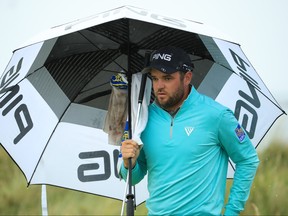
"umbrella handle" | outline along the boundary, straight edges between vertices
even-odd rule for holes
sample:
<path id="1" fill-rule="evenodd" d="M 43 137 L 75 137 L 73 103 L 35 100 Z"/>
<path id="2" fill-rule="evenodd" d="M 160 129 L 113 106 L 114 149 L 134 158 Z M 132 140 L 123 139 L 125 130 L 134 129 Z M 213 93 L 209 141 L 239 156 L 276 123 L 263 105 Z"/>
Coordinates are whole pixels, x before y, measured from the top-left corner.
<path id="1" fill-rule="evenodd" d="M 132 192 L 132 160 L 130 157 L 128 160 L 128 194 L 126 195 L 127 201 L 127 207 L 126 212 L 128 216 L 133 216 L 134 214 L 134 195 Z M 142 104 L 143 99 L 144 95 L 144 92 L 146 84 L 147 77 L 147 73 L 143 73 L 141 81 L 141 84 L 139 92 L 138 100 L 138 104 Z M 144 68 L 148 66 L 150 58 L 150 52 L 146 52 L 145 55 L 145 57 Z M 131 132 L 131 127 L 129 127 L 130 131 Z M 128 83 L 130 83 L 129 81 Z M 129 134 L 131 135 L 131 133 Z M 131 121 L 131 118 L 130 119 Z"/>
<path id="2" fill-rule="evenodd" d="M 128 194 L 126 196 L 127 200 L 127 204 L 126 208 L 127 208 L 126 210 L 127 216 L 134 216 L 134 194 L 132 192 L 132 160 L 130 157 L 128 161 L 129 162 L 128 165 L 128 185 L 129 183 Z"/>

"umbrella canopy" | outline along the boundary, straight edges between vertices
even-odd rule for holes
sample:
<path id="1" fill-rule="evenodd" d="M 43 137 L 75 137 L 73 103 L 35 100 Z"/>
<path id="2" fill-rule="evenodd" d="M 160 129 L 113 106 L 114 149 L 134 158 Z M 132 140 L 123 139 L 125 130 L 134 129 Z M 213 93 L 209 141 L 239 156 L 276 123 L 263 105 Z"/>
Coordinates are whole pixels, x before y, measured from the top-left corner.
<path id="1" fill-rule="evenodd" d="M 195 66 L 193 84 L 198 90 L 230 108 L 244 128 L 256 147 L 276 119 L 284 113 L 254 69 L 238 44 L 231 41 L 227 37 L 200 23 L 187 20 L 162 16 L 146 10 L 129 6 L 125 6 L 90 17 L 53 28 L 41 34 L 15 51 L 0 80 L 0 142 L 23 172 L 29 184 L 48 184 L 119 199 L 123 198 L 124 183 L 120 181 L 116 169 L 119 147 L 108 145 L 108 135 L 102 131 L 107 112 L 111 90 L 110 78 L 118 72 L 124 73 L 129 77 L 143 68 L 145 53 L 167 45 L 181 47 L 189 53 Z M 145 179 L 139 186 L 135 202 L 141 203 L 148 197 Z M 233 177 L 233 166 L 231 162 L 228 177 Z"/>

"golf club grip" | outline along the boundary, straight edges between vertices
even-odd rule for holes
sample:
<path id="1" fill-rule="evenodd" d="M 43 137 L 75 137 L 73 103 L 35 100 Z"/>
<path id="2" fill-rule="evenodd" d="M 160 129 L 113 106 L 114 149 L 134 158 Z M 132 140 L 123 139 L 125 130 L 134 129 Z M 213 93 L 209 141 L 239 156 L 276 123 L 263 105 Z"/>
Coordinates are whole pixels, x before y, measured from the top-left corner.
<path id="1" fill-rule="evenodd" d="M 144 68 L 148 67 L 149 63 L 150 63 L 150 59 L 151 53 L 150 51 L 146 51 L 145 53 L 144 60 Z"/>
<path id="2" fill-rule="evenodd" d="M 143 74 L 142 75 L 141 84 L 139 93 L 138 102 L 138 103 L 142 104 L 142 103 L 144 96 L 145 87 L 147 78 L 147 73 Z"/>
<path id="3" fill-rule="evenodd" d="M 147 77 L 147 73 L 143 73 L 142 76 L 140 90 L 139 92 L 138 103 L 142 104 L 143 99 L 144 95 L 145 88 Z M 144 68 L 145 68 L 149 65 L 150 61 L 150 57 L 151 53 L 150 52 L 146 52 L 145 55 L 144 64 Z"/>

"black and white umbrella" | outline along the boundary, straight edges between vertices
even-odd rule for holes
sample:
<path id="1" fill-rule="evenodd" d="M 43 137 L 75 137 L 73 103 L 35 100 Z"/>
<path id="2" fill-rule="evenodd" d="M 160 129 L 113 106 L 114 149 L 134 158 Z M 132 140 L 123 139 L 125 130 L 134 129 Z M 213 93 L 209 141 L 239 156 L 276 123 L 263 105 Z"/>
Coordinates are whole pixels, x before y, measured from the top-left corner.
<path id="1" fill-rule="evenodd" d="M 119 180 L 116 168 L 119 151 L 117 146 L 107 145 L 108 135 L 102 130 L 109 102 L 111 87 L 109 83 L 111 76 L 119 73 L 125 73 L 127 77 L 143 69 L 145 53 L 167 45 L 171 45 L 183 48 L 190 54 L 195 66 L 193 85 L 201 92 L 230 108 L 244 128 L 256 147 L 277 118 L 284 113 L 244 54 L 239 45 L 216 31 L 200 23 L 182 19 L 166 17 L 143 9 L 127 6 L 119 8 L 82 19 L 50 29 L 15 51 L 0 80 L 0 143 L 23 172 L 29 184 L 48 184 L 118 199 L 122 200 L 125 184 Z M 136 203 L 144 202 L 148 195 L 145 181 L 138 185 Z M 233 177 L 233 166 L 231 162 L 228 177 Z"/>

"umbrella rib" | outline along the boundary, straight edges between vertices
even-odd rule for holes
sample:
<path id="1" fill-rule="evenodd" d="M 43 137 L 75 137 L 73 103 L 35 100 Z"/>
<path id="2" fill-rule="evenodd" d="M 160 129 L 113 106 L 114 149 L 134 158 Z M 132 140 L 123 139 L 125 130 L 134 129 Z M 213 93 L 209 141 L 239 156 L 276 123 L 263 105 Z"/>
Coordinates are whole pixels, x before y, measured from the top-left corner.
<path id="1" fill-rule="evenodd" d="M 79 31 L 78 33 L 84 38 L 98 50 L 101 50 L 97 45 L 82 33 Z M 113 59 L 111 57 L 111 61 L 113 62 L 118 66 L 120 67 L 118 68 L 122 68 L 120 69 L 124 71 L 127 72 L 125 68 L 124 68 Z"/>
<path id="2" fill-rule="evenodd" d="M 259 141 L 255 146 L 255 148 L 257 148 L 263 139 L 274 124 L 278 119 L 279 118 L 283 115 L 285 115 L 283 114 L 287 115 L 285 111 L 281 109 L 283 112 L 277 117 L 276 117 L 269 127 L 263 135 Z"/>
<path id="3" fill-rule="evenodd" d="M 109 38 L 109 40 L 115 42 L 113 43 L 119 44 L 119 41 L 121 41 L 120 44 L 124 44 L 125 42 L 130 40 L 127 38 L 125 33 L 126 33 L 127 31 L 129 36 L 129 27 L 125 21 L 127 19 L 119 19 L 121 20 L 114 21 L 112 27 L 112 24 L 106 23 L 104 29 L 103 25 L 98 26 L 90 28 L 91 31 L 100 35 L 106 38 Z M 123 32 L 123 28 L 124 30 L 124 34 L 120 34 L 118 33 Z M 120 36 L 123 35 L 124 35 L 124 38 Z M 104 33 L 107 32 L 106 34 Z M 126 29 L 126 32 L 125 31 Z"/>
<path id="4" fill-rule="evenodd" d="M 230 71 L 234 74 L 236 75 L 247 82 L 248 83 L 250 84 L 259 92 L 272 103 L 278 108 L 285 114 L 287 115 L 285 111 L 282 109 L 280 105 L 274 102 L 275 101 L 276 101 L 272 94 L 271 94 L 269 90 L 268 90 L 271 96 L 273 97 L 274 101 L 272 100 L 265 94 L 261 91 L 260 87 L 256 86 L 255 85 L 254 83 L 250 82 L 246 79 L 241 76 L 230 68 L 220 63 L 214 62 L 221 66 Z M 263 84 L 266 86 L 264 83 Z"/>

